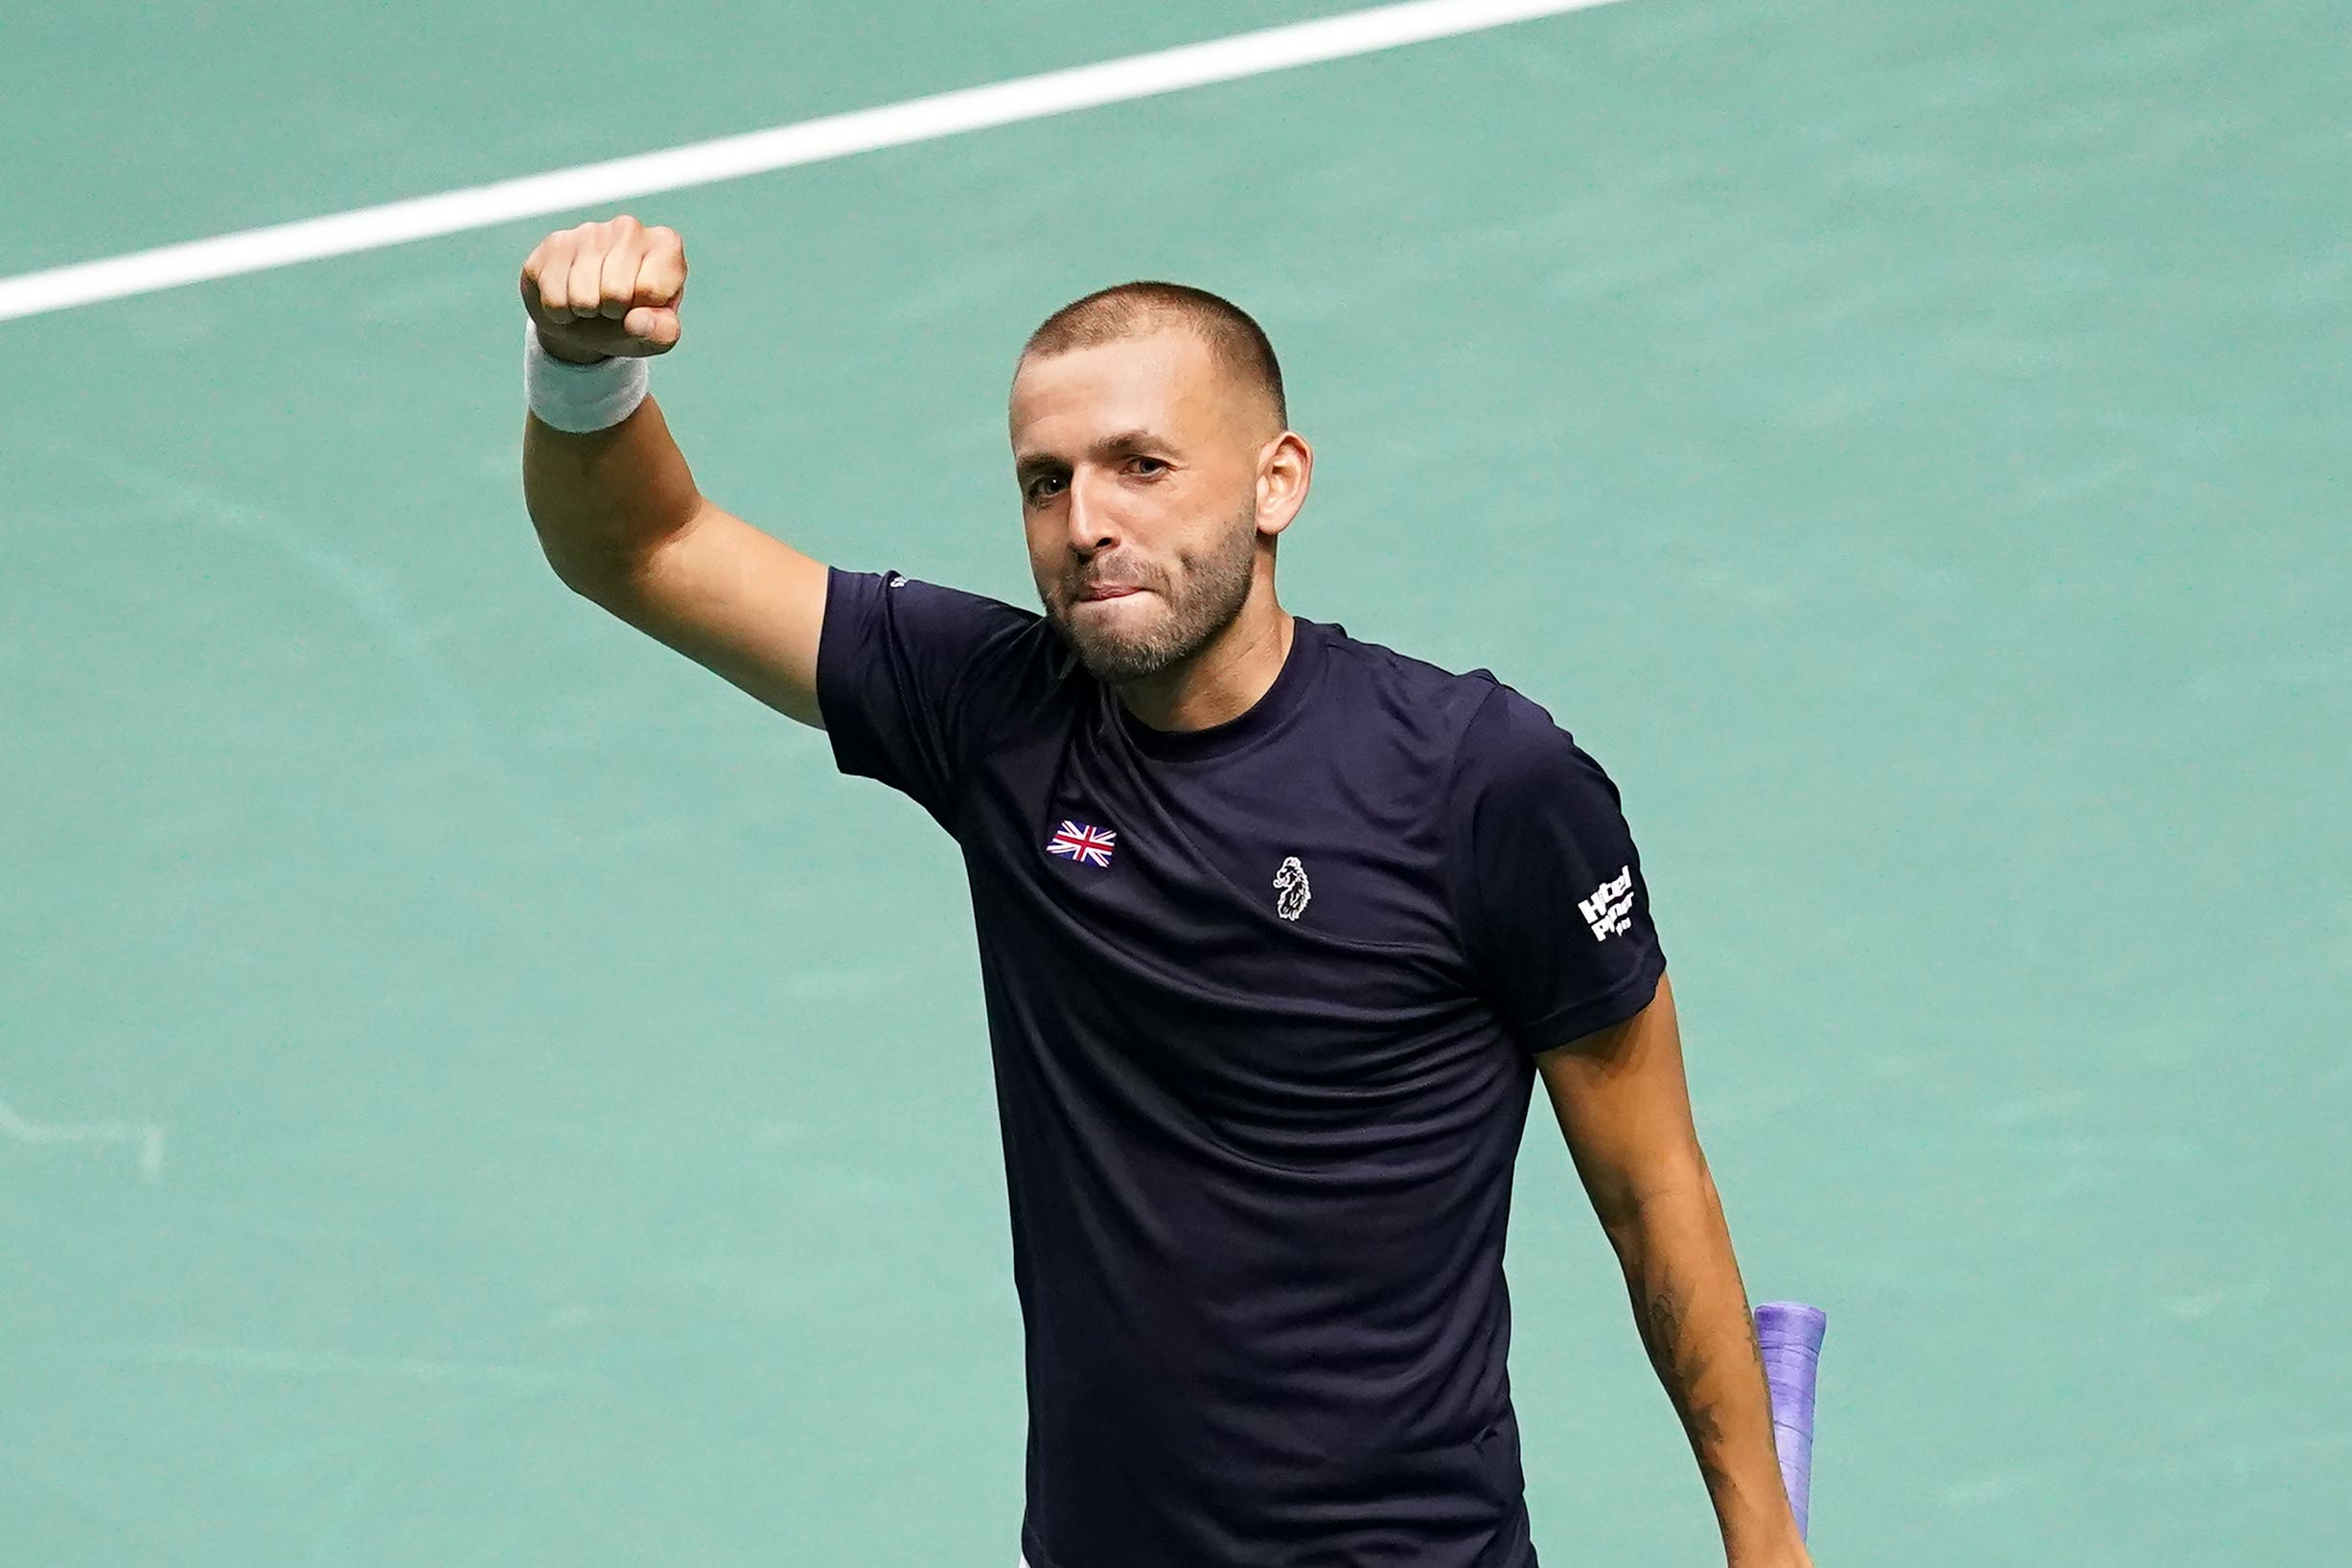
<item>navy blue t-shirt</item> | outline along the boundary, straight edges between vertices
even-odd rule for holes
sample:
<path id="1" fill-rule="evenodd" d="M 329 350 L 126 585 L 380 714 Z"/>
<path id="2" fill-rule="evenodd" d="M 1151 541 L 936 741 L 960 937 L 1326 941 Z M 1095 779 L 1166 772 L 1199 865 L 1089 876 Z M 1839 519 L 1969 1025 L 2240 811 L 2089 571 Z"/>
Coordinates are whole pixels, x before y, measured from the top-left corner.
<path id="1" fill-rule="evenodd" d="M 1533 1563 L 1506 1366 L 1510 1318 L 1502 1263 L 1514 1158 L 1531 1102 L 1534 1053 L 1630 1017 L 1650 1002 L 1663 968 L 1637 857 L 1609 779 L 1537 705 L 1482 672 L 1458 677 L 1302 617 L 1279 679 L 1245 715 L 1202 732 L 1157 732 L 1131 716 L 1036 613 L 899 576 L 832 573 L 818 666 L 819 702 L 840 769 L 902 789 L 957 840 L 971 883 L 1005 1158 L 1030 1409 L 1024 1550 L 1033 1568 L 1523 1568 Z"/>

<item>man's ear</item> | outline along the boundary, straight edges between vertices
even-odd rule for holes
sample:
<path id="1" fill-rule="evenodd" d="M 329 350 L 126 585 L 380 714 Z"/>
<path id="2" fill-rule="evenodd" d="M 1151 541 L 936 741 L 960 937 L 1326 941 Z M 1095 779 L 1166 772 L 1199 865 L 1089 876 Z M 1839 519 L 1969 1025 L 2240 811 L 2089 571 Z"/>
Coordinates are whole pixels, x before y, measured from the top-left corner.
<path id="1" fill-rule="evenodd" d="M 1268 536 L 1278 535 L 1290 525 L 1304 504 L 1311 485 L 1314 458 L 1310 445 L 1294 431 L 1286 430 L 1261 450 L 1257 469 L 1256 516 L 1257 531 Z"/>

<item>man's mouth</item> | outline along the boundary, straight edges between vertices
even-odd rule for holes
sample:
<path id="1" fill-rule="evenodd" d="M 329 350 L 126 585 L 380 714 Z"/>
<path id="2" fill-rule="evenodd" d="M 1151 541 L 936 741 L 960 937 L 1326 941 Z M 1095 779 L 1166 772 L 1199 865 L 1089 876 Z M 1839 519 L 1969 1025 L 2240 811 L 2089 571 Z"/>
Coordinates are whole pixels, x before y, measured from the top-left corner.
<path id="1" fill-rule="evenodd" d="M 1144 590 L 1138 585 L 1110 584 L 1092 584 L 1082 589 L 1079 595 L 1080 602 L 1100 602 L 1128 596 Z"/>

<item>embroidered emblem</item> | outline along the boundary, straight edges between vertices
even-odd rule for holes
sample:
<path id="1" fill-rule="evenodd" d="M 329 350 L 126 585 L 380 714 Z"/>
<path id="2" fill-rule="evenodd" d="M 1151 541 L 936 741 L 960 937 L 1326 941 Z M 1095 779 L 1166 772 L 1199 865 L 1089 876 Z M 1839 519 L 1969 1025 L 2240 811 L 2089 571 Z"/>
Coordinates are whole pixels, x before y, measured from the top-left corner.
<path id="1" fill-rule="evenodd" d="M 1046 847 L 1049 853 L 1097 867 L 1107 867 L 1115 850 L 1117 832 L 1065 819 L 1048 841 Z"/>
<path id="2" fill-rule="evenodd" d="M 1277 893 L 1277 913 L 1282 919 L 1295 922 L 1303 915 L 1311 898 L 1311 889 L 1307 876 L 1299 859 L 1294 856 L 1283 860 L 1273 881 Z"/>

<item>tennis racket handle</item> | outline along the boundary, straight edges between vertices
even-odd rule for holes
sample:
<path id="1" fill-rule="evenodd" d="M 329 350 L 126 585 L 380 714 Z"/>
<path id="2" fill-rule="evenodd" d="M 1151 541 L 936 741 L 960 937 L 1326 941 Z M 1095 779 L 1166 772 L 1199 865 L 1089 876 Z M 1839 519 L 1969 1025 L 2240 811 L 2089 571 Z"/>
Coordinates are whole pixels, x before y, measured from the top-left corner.
<path id="1" fill-rule="evenodd" d="M 1808 1529 L 1810 1468 L 1819 1353 L 1826 1328 L 1826 1315 L 1821 1308 L 1801 1303 L 1776 1302 L 1755 1307 L 1756 1330 L 1770 1391 L 1776 1447 L 1784 1481 L 1801 1535 Z"/>

